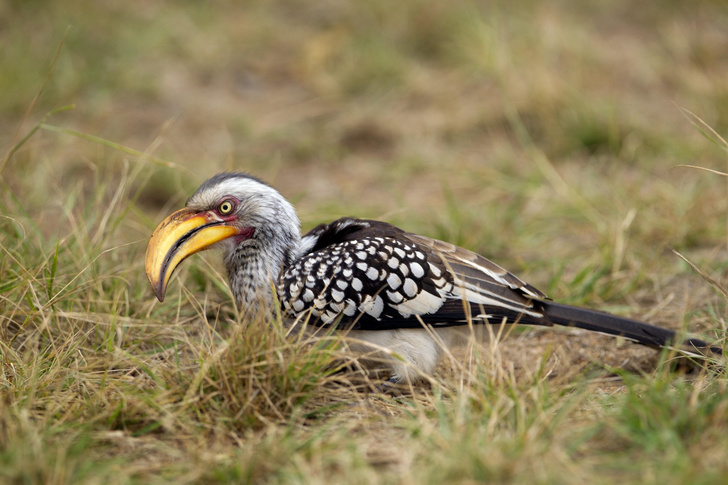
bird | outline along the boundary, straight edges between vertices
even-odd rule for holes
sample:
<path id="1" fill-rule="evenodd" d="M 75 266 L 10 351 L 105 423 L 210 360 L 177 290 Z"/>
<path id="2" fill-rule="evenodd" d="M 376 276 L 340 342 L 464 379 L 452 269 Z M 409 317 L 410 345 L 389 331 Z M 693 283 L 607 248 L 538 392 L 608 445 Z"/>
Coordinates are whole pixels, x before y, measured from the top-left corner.
<path id="1" fill-rule="evenodd" d="M 186 257 L 209 248 L 221 249 L 231 291 L 246 318 L 263 318 L 292 325 L 300 323 L 312 329 L 344 331 L 353 342 L 348 347 L 368 362 L 384 366 L 388 383 L 410 383 L 432 375 L 445 350 L 462 340 L 463 330 L 479 324 L 513 324 L 573 327 L 620 337 L 654 348 L 673 348 L 693 356 L 712 358 L 722 354 L 721 348 L 696 338 L 679 339 L 674 331 L 629 318 L 551 301 L 544 293 L 483 256 L 450 243 L 409 232 L 383 221 L 345 217 L 317 226 L 302 236 L 296 209 L 275 188 L 256 177 L 243 172 L 223 172 L 208 178 L 188 199 L 185 206 L 162 221 L 150 237 L 145 257 L 145 270 L 158 301 L 163 301 L 172 273 Z"/>

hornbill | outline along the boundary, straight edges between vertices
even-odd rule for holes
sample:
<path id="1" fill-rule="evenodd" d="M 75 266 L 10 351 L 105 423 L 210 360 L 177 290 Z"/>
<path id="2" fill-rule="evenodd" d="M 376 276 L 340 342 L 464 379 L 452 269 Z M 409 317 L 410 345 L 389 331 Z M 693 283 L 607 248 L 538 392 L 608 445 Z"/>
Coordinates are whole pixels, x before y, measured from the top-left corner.
<path id="1" fill-rule="evenodd" d="M 185 207 L 169 216 L 156 228 L 148 244 L 145 262 L 147 276 L 159 301 L 163 300 L 172 271 L 187 257 L 209 247 L 221 247 L 233 295 L 246 316 L 274 319 L 279 310 L 285 322 L 303 322 L 309 326 L 347 330 L 358 344 L 349 346 L 356 351 L 387 349 L 377 357 L 386 361 L 391 383 L 412 380 L 432 373 L 445 347 L 453 344 L 464 325 L 484 323 L 497 324 L 508 323 L 569 326 L 619 336 L 650 347 L 673 347 L 693 355 L 709 356 L 721 354 L 721 349 L 694 338 L 679 342 L 674 331 L 616 315 L 552 302 L 545 294 L 482 256 L 449 243 L 408 232 L 384 222 L 345 217 L 317 227 L 302 237 L 295 209 L 279 192 L 259 179 L 244 173 L 221 173 L 204 182 L 188 200 Z"/>

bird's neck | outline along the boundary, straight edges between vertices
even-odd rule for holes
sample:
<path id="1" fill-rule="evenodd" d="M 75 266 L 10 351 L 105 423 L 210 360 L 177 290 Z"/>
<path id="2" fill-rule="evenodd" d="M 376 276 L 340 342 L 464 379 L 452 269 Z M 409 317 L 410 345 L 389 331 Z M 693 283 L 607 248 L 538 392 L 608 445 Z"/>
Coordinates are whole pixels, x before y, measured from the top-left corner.
<path id="1" fill-rule="evenodd" d="M 282 269 L 288 266 L 297 255 L 300 244 L 300 234 L 279 238 L 254 238 L 242 242 L 226 255 L 225 260 L 231 290 L 241 312 L 248 318 L 269 318 L 275 314 L 274 301 L 274 294 L 277 280 Z"/>

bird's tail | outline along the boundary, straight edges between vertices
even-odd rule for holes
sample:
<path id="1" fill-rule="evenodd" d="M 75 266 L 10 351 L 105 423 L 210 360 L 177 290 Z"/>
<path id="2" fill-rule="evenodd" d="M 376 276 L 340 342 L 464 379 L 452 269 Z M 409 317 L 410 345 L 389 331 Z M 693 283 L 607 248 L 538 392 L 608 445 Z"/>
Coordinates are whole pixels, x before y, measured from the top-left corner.
<path id="1" fill-rule="evenodd" d="M 662 348 L 667 347 L 676 349 L 691 354 L 697 354 L 707 357 L 722 355 L 722 349 L 695 338 L 689 338 L 679 342 L 676 332 L 639 321 L 602 312 L 548 301 L 542 301 L 544 316 L 553 323 L 559 325 L 579 328 L 615 336 L 620 336 L 643 345 Z"/>

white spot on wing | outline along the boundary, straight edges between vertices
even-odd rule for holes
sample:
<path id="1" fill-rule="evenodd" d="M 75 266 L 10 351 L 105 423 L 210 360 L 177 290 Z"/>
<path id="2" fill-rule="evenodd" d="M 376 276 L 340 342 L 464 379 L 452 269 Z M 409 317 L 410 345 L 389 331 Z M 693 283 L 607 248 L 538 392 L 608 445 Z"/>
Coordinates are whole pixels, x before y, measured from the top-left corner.
<path id="1" fill-rule="evenodd" d="M 433 279 L 432 281 L 437 287 L 441 288 L 445 286 L 447 282 L 448 281 L 444 278 L 439 278 L 437 279 Z"/>
<path id="2" fill-rule="evenodd" d="M 396 292 L 386 291 L 386 294 L 389 299 L 393 304 L 397 304 L 403 301 L 403 296 L 398 292 Z"/>
<path id="3" fill-rule="evenodd" d="M 393 273 L 390 273 L 387 279 L 388 286 L 389 285 L 393 290 L 398 288 L 401 284 L 401 280 L 397 274 Z"/>
<path id="4" fill-rule="evenodd" d="M 414 297 L 417 293 L 417 285 L 412 279 L 408 278 L 404 281 L 403 289 L 405 293 L 408 297 Z"/>
<path id="5" fill-rule="evenodd" d="M 367 270 L 366 274 L 368 278 L 372 280 L 376 280 L 378 278 L 379 272 L 375 267 L 371 267 Z"/>
<path id="6" fill-rule="evenodd" d="M 353 300 L 347 298 L 346 303 L 347 305 L 343 312 L 345 315 L 350 317 L 355 315 L 356 313 L 356 305 Z"/>
<path id="7" fill-rule="evenodd" d="M 381 297 L 377 295 L 376 297 L 372 298 L 371 295 L 367 295 L 367 296 L 360 306 L 360 311 L 366 313 L 375 318 L 379 318 L 382 312 L 384 307 L 384 303 Z"/>
<path id="8" fill-rule="evenodd" d="M 351 283 L 352 288 L 356 291 L 359 292 L 362 290 L 363 286 L 363 285 L 360 279 L 356 278 L 354 278 Z"/>
<path id="9" fill-rule="evenodd" d="M 424 274 L 424 270 L 421 265 L 415 262 L 413 262 L 409 265 L 412 272 L 412 275 L 416 278 L 420 278 L 425 275 Z"/>
<path id="10" fill-rule="evenodd" d="M 396 309 L 404 316 L 430 314 L 436 312 L 441 307 L 444 302 L 443 298 L 425 291 L 418 293 L 417 297 L 406 301 L 396 306 Z"/>

